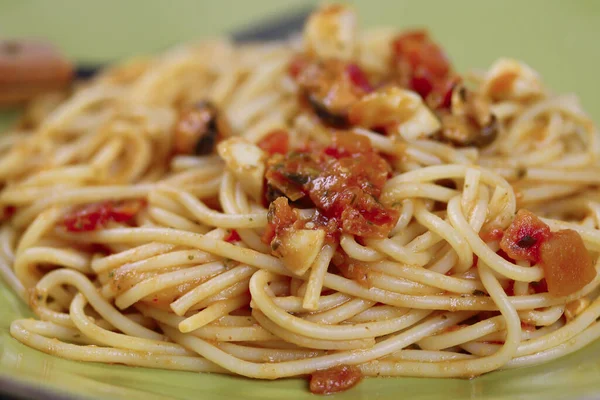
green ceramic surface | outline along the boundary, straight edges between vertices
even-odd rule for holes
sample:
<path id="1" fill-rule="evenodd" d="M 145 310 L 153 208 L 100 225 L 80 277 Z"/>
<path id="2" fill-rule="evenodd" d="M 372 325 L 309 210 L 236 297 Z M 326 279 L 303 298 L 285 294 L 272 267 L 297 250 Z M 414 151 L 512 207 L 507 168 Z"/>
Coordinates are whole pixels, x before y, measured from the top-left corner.
<path id="1" fill-rule="evenodd" d="M 600 0 L 507 0 L 501 1 L 459 0 L 391 1 L 355 1 L 363 26 L 390 25 L 400 27 L 427 26 L 444 46 L 460 72 L 472 67 L 484 68 L 501 55 L 523 60 L 540 72 L 548 86 L 557 92 L 576 92 L 594 121 L 600 121 L 600 102 L 597 70 L 600 63 Z M 147 0 L 125 1 L 116 0 L 92 1 L 62 0 L 0 0 L 0 36 L 45 37 L 56 43 L 72 58 L 87 63 L 115 61 L 135 54 L 155 52 L 180 41 L 221 34 L 249 24 L 265 16 L 300 7 L 307 2 L 266 0 L 174 1 Z M 234 398 L 291 400 L 316 398 L 309 394 L 305 380 L 291 379 L 269 382 L 234 377 L 75 362 L 56 358 L 25 347 L 11 338 L 7 330 L 11 320 L 32 314 L 0 281 L 0 392 L 9 388 L 27 394 L 30 387 L 46 399 L 47 390 L 62 394 L 100 399 L 227 399 Z M 399 378 L 370 378 L 351 391 L 330 397 L 336 399 L 404 399 L 419 400 L 443 398 L 464 399 L 600 398 L 600 342 L 564 358 L 541 366 L 492 373 L 470 380 L 454 380 Z M 0 126 L 6 127 L 14 113 L 0 111 Z"/>

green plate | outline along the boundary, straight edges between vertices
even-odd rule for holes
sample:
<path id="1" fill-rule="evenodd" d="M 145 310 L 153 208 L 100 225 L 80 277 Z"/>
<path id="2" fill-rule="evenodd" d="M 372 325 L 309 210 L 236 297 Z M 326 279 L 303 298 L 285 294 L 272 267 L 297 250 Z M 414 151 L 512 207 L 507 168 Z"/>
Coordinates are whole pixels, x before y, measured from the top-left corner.
<path id="1" fill-rule="evenodd" d="M 556 92 L 576 92 L 595 121 L 600 121 L 597 73 L 600 57 L 596 47 L 600 34 L 600 1 L 521 0 L 487 1 L 471 0 L 390 1 L 356 1 L 363 26 L 388 25 L 401 27 L 427 26 L 444 46 L 460 72 L 472 67 L 486 68 L 496 57 L 507 56 L 521 59 L 539 71 L 548 85 Z M 107 62 L 142 53 L 155 52 L 180 41 L 227 32 L 269 14 L 300 6 L 303 1 L 252 0 L 221 0 L 217 2 L 182 0 L 169 2 L 157 0 L 122 1 L 118 0 L 90 1 L 0 0 L 0 36 L 29 36 L 46 37 L 61 46 L 69 56 L 86 63 Z M 101 399 L 226 399 L 235 398 L 291 400 L 316 398 L 308 393 L 305 380 L 294 379 L 266 382 L 234 377 L 75 362 L 56 358 L 25 347 L 11 338 L 7 330 L 12 319 L 32 314 L 0 281 L 0 392 L 11 392 L 24 397 L 49 398 L 60 393 L 60 397 L 78 396 Z M 420 400 L 442 398 L 471 399 L 600 398 L 600 342 L 565 358 L 541 366 L 493 373 L 471 380 L 411 379 L 370 378 L 351 391 L 331 397 L 337 399 L 405 399 Z M 7 124 L 11 113 L 0 113 L 0 125 Z"/>

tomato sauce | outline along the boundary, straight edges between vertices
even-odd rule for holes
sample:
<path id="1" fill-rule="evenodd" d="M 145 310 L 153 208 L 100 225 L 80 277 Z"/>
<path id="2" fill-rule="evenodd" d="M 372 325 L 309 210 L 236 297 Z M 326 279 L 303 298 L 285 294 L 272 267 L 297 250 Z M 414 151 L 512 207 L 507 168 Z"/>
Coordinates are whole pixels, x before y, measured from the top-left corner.
<path id="1" fill-rule="evenodd" d="M 392 43 L 392 51 L 395 69 L 399 75 L 401 85 L 415 91 L 420 94 L 431 108 L 448 108 L 450 104 L 452 91 L 455 85 L 460 82 L 460 77 L 453 72 L 449 60 L 439 45 L 431 40 L 427 32 L 423 30 L 416 30 L 403 33 L 396 37 Z"/>
<path id="2" fill-rule="evenodd" d="M 304 204 L 309 207 L 315 207 L 318 212 L 310 222 L 316 228 L 325 228 L 330 240 L 337 240 L 341 231 L 361 237 L 382 238 L 387 236 L 398 220 L 399 212 L 380 203 L 378 198 L 384 185 L 391 173 L 391 168 L 385 159 L 378 155 L 372 148 L 368 139 L 349 132 L 337 132 L 332 135 L 332 144 L 318 151 L 309 153 L 305 152 L 290 152 L 286 156 L 276 155 L 268 161 L 266 176 L 268 186 L 273 187 L 292 202 Z M 265 239 L 267 240 L 282 222 L 289 223 L 291 213 L 278 198 L 270 208 L 271 220 Z"/>
<path id="3" fill-rule="evenodd" d="M 88 204 L 77 207 L 64 217 L 63 224 L 68 231 L 73 232 L 79 232 L 92 231 L 103 228 L 111 221 L 118 222 L 126 222 L 130 220 L 144 207 L 145 203 L 139 200 L 126 200 L 122 201 L 108 201 Z"/>
<path id="4" fill-rule="evenodd" d="M 342 365 L 328 369 L 314 372 L 311 376 L 309 385 L 311 393 L 316 394 L 329 394 L 347 390 L 358 384 L 362 379 L 362 374 L 359 368 L 355 366 Z"/>

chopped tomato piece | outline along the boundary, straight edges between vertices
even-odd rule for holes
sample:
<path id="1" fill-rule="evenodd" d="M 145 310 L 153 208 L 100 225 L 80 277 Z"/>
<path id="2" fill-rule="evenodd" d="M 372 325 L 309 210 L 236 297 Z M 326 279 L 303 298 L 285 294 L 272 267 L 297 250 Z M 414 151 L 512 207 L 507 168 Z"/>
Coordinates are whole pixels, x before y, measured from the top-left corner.
<path id="1" fill-rule="evenodd" d="M 359 367 L 343 365 L 324 370 L 316 371 L 311 375 L 310 382 L 310 391 L 314 394 L 327 394 L 339 392 L 347 390 L 359 383 L 362 379 L 362 374 Z"/>
<path id="2" fill-rule="evenodd" d="M 15 213 L 16 211 L 16 207 L 14 206 L 3 206 L 0 212 L 0 220 L 1 222 L 6 221 L 12 217 Z"/>
<path id="3" fill-rule="evenodd" d="M 359 66 L 338 60 L 330 59 L 309 62 L 303 65 L 296 79 L 303 97 L 323 123 L 340 128 L 349 126 L 348 113 L 350 109 L 361 97 L 370 92 L 372 88 L 366 76 Z"/>
<path id="4" fill-rule="evenodd" d="M 549 238 L 550 234 L 550 228 L 536 216 L 531 212 L 522 209 L 518 211 L 517 215 L 511 224 L 507 229 L 500 243 L 500 248 L 505 251 L 508 256 L 515 260 L 527 260 L 536 263 L 540 260 L 540 247 L 545 240 Z"/>
<path id="5" fill-rule="evenodd" d="M 362 69 L 358 65 L 354 64 L 348 64 L 346 68 L 346 73 L 353 84 L 357 87 L 361 88 L 363 91 L 368 92 L 372 91 L 373 89 L 366 75 Z"/>
<path id="6" fill-rule="evenodd" d="M 544 271 L 549 293 L 554 296 L 558 297 L 570 295 L 581 289 L 595 278 L 596 274 L 591 257 L 584 244 L 583 240 L 576 231 L 567 229 L 553 233 L 547 240 L 542 243 L 540 248 L 541 258 L 541 265 Z"/>
<path id="7" fill-rule="evenodd" d="M 452 90 L 461 78 L 453 73 L 449 60 L 439 45 L 431 40 L 427 32 L 423 30 L 407 31 L 396 37 L 392 43 L 395 66 L 399 76 L 401 85 L 417 92 L 423 97 L 432 108 L 440 108 L 449 107 Z"/>
<path id="8" fill-rule="evenodd" d="M 231 243 L 241 241 L 241 238 L 236 230 L 232 230 L 225 236 L 224 240 Z"/>
<path id="9" fill-rule="evenodd" d="M 287 132 L 283 130 L 274 130 L 262 139 L 258 144 L 259 147 L 270 155 L 277 154 L 283 154 L 287 153 L 289 146 L 289 136 Z"/>
<path id="10" fill-rule="evenodd" d="M 119 222 L 126 222 L 132 219 L 144 206 L 144 202 L 139 200 L 125 200 L 123 201 L 108 201 L 89 204 L 78 207 L 64 217 L 63 223 L 67 230 L 73 232 L 93 231 L 102 228 L 110 221 Z"/>

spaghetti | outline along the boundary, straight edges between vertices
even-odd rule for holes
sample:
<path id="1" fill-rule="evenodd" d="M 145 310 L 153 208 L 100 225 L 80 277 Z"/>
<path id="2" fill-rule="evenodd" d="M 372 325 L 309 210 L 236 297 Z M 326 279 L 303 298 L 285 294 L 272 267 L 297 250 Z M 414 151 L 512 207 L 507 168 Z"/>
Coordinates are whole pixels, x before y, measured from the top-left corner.
<path id="1" fill-rule="evenodd" d="M 600 236 L 599 150 L 597 132 L 574 96 L 550 94 L 532 68 L 513 60 L 501 59 L 487 71 L 462 77 L 453 71 L 442 50 L 423 32 L 357 31 L 354 12 L 341 6 L 328 6 L 311 15 L 301 40 L 238 46 L 224 40 L 184 46 L 154 58 L 136 59 L 110 69 L 67 95 L 56 94 L 38 99 L 29 106 L 20 125 L 0 138 L 0 203 L 4 212 L 0 235 L 0 275 L 41 319 L 13 321 L 10 332 L 17 340 L 40 351 L 75 360 L 190 371 L 227 373 L 262 379 L 312 375 L 311 390 L 319 394 L 350 388 L 364 376 L 472 377 L 499 369 L 543 363 L 580 349 L 600 336 L 599 264 Z"/>

